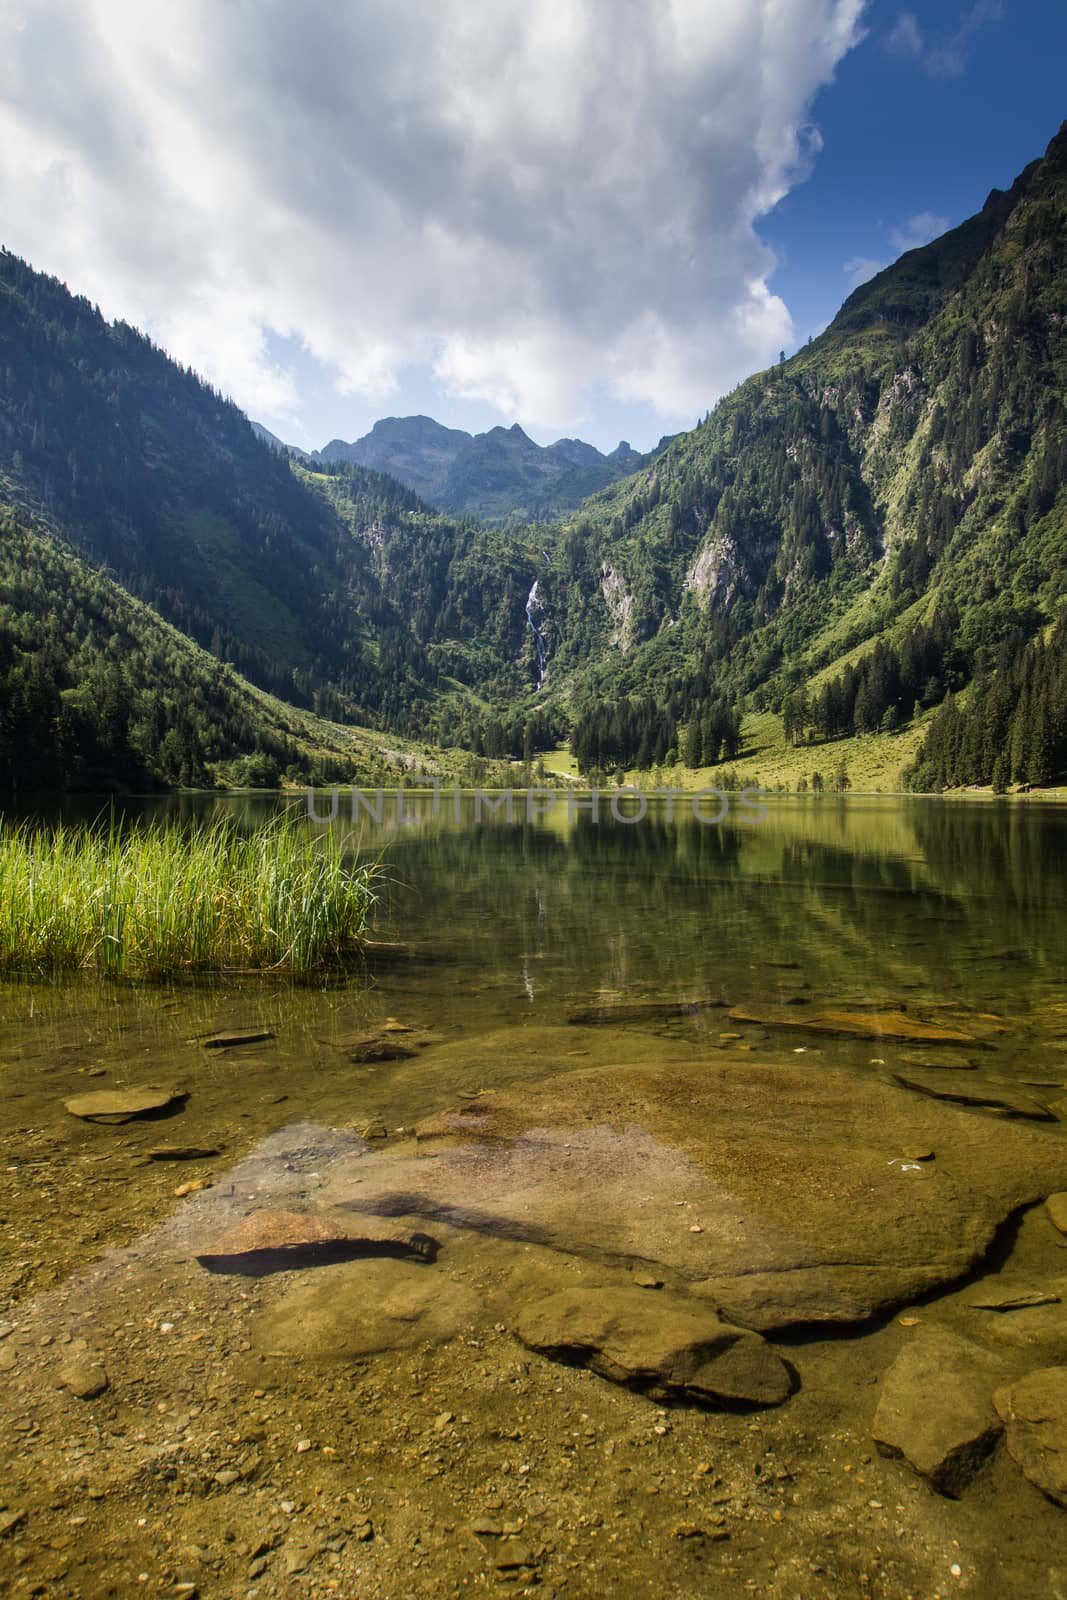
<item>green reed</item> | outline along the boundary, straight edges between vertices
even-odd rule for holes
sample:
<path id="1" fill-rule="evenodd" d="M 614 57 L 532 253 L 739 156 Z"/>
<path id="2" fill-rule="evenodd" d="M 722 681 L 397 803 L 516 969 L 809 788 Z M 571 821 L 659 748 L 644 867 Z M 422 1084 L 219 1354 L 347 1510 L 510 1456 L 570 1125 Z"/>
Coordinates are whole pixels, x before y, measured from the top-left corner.
<path id="1" fill-rule="evenodd" d="M 332 832 L 314 836 L 306 826 L 285 816 L 244 834 L 224 819 L 193 831 L 169 822 L 120 832 L 116 828 L 24 825 L 0 829 L 0 974 L 94 970 L 116 977 L 159 977 L 215 971 L 279 972 L 302 978 L 346 964 L 356 956 L 376 898 L 380 872 L 376 864 L 353 865 L 346 859 L 345 842 Z"/>

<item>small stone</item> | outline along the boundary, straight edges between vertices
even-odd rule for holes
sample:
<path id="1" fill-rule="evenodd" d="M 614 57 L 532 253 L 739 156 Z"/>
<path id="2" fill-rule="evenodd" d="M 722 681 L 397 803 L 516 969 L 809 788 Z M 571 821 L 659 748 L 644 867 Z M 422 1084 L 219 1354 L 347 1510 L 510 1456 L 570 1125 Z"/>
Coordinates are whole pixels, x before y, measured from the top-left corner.
<path id="1" fill-rule="evenodd" d="M 379 1140 L 388 1138 L 388 1131 L 384 1122 L 378 1118 L 367 1123 L 359 1130 L 362 1137 L 368 1140 Z"/>
<path id="2" fill-rule="evenodd" d="M 85 1400 L 92 1399 L 109 1389 L 109 1379 L 104 1369 L 98 1365 L 88 1362 L 68 1365 L 58 1373 L 59 1385 L 78 1398 Z"/>
<path id="3" fill-rule="evenodd" d="M 508 1570 L 525 1567 L 533 1567 L 536 1563 L 535 1557 L 529 1548 L 515 1541 L 505 1540 L 499 1545 L 493 1561 L 494 1568 L 498 1570 Z"/>
<path id="4" fill-rule="evenodd" d="M 366 1542 L 371 1540 L 374 1535 L 373 1523 L 367 1518 L 353 1529 L 353 1534 L 356 1539 L 361 1542 Z"/>
<path id="5" fill-rule="evenodd" d="M 637 1287 L 652 1290 L 657 1290 L 663 1288 L 663 1280 L 644 1273 L 634 1275 L 633 1281 Z"/>
<path id="6" fill-rule="evenodd" d="M 298 1441 L 296 1445 L 296 1449 L 297 1453 L 305 1453 L 311 1450 L 313 1444 L 310 1440 L 305 1438 Z"/>
<path id="7" fill-rule="evenodd" d="M 914 1327 L 920 1324 L 921 1319 L 915 1316 L 905 1315 L 897 1319 L 900 1326 L 908 1328 Z"/>
<path id="8" fill-rule="evenodd" d="M 233 1469 L 222 1469 L 215 1474 L 214 1481 L 221 1486 L 226 1487 L 238 1481 L 240 1476 L 239 1472 Z"/>
<path id="9" fill-rule="evenodd" d="M 906 1160 L 911 1161 L 922 1162 L 934 1159 L 934 1152 L 926 1147 L 918 1145 L 901 1146 L 900 1154 Z"/>
<path id="10" fill-rule="evenodd" d="M 454 1420 L 454 1414 L 449 1411 L 443 1411 L 435 1417 L 433 1425 L 435 1431 L 440 1432 Z"/>
<path id="11" fill-rule="evenodd" d="M 181 1184 L 172 1191 L 175 1198 L 182 1198 L 210 1187 L 212 1183 L 207 1179 L 196 1179 Z"/>
<path id="12" fill-rule="evenodd" d="M 689 1230 L 691 1233 L 698 1234 L 703 1232 L 703 1228 L 698 1224 L 691 1225 Z"/>
<path id="13" fill-rule="evenodd" d="M 11 1511 L 0 1511 L 0 1538 L 4 1537 L 26 1520 L 27 1512 L 23 1509 L 16 1509 Z"/>
<path id="14" fill-rule="evenodd" d="M 1053 1224 L 1060 1233 L 1067 1234 L 1067 1192 L 1061 1191 L 1048 1196 L 1046 1203 L 1046 1209 L 1049 1217 Z"/>

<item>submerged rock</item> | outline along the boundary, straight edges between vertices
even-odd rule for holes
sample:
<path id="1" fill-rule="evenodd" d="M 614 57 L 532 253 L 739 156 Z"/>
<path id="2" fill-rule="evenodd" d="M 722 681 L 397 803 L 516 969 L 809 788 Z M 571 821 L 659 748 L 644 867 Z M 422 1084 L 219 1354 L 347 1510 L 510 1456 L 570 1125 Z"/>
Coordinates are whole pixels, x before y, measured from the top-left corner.
<path id="1" fill-rule="evenodd" d="M 1052 1223 L 1060 1233 L 1067 1234 L 1067 1192 L 1060 1191 L 1049 1195 L 1046 1200 L 1046 1211 Z"/>
<path id="2" fill-rule="evenodd" d="M 572 1025 L 616 1025 L 636 1022 L 661 1020 L 696 1015 L 703 1010 L 725 1007 L 726 1001 L 716 998 L 701 998 L 690 1000 L 666 1001 L 641 1000 L 629 1001 L 605 1001 L 571 1007 L 567 1013 L 566 1021 Z"/>
<path id="3" fill-rule="evenodd" d="M 569 1290 L 539 1298 L 520 1308 L 514 1322 L 514 1332 L 526 1346 L 554 1358 L 576 1362 L 613 1381 L 636 1388 L 655 1398 L 685 1399 L 713 1407 L 774 1406 L 787 1399 L 791 1389 L 790 1372 L 760 1336 L 722 1321 L 711 1311 L 675 1296 L 648 1294 L 633 1288 L 593 1288 Z"/>
<path id="4" fill-rule="evenodd" d="M 138 1117 L 148 1116 L 184 1102 L 188 1097 L 186 1092 L 152 1086 L 138 1086 L 122 1090 L 99 1090 L 72 1097 L 64 1102 L 65 1109 L 71 1114 L 81 1119 L 108 1124 L 121 1124 Z"/>
<path id="5" fill-rule="evenodd" d="M 801 1030 L 823 1034 L 874 1040 L 889 1039 L 931 1044 L 976 1044 L 974 1035 L 910 1017 L 898 1010 L 872 1011 L 823 1010 L 819 1012 L 798 1014 L 794 1011 L 776 1008 L 762 1008 L 739 1005 L 729 1011 L 731 1020 Z"/>
<path id="6" fill-rule="evenodd" d="M 197 1258 L 208 1270 L 259 1276 L 269 1272 L 346 1259 L 353 1256 L 390 1255 L 433 1261 L 437 1252 L 437 1243 L 426 1234 L 405 1232 L 372 1224 L 353 1225 L 330 1217 L 272 1209 L 255 1211 L 197 1253 Z"/>
<path id="7" fill-rule="evenodd" d="M 995 1111 L 1007 1116 L 1025 1118 L 1041 1121 L 1056 1121 L 1053 1113 L 1038 1101 L 1008 1086 L 968 1077 L 955 1077 L 947 1073 L 939 1073 L 936 1078 L 927 1079 L 895 1071 L 892 1079 L 901 1087 L 926 1096 L 981 1110 Z"/>
<path id="8" fill-rule="evenodd" d="M 1001 1312 L 1032 1308 L 1061 1303 L 1061 1297 L 1057 1292 L 1039 1290 L 999 1291 L 986 1291 L 968 1300 L 967 1304 L 973 1308 Z"/>
<path id="9" fill-rule="evenodd" d="M 311 1279 L 300 1279 L 278 1304 L 254 1319 L 251 1338 L 257 1351 L 268 1356 L 298 1357 L 307 1360 L 351 1360 L 378 1353 L 447 1342 L 470 1328 L 485 1323 L 481 1297 L 467 1284 L 436 1270 L 431 1274 L 409 1261 L 382 1259 L 328 1267 Z"/>
<path id="10" fill-rule="evenodd" d="M 994 1393 L 994 1404 L 1005 1426 L 1007 1449 L 1027 1478 L 1052 1500 L 1067 1507 L 1067 1367 L 1052 1367 L 1038 1370 Z"/>
<path id="11" fill-rule="evenodd" d="M 882 1455 L 903 1458 L 940 1493 L 958 1497 L 994 1447 L 1003 1429 L 990 1398 L 1000 1373 L 996 1359 L 979 1346 L 942 1328 L 931 1328 L 914 1337 L 899 1354 L 885 1378 L 872 1426 L 872 1435 Z"/>
<path id="12" fill-rule="evenodd" d="M 321 1042 L 345 1054 L 354 1063 L 371 1063 L 381 1061 L 409 1059 L 419 1055 L 419 1044 L 397 1036 L 412 1031 L 401 1024 L 391 1027 L 388 1023 L 378 1029 L 321 1038 Z"/>
<path id="13" fill-rule="evenodd" d="M 358 1212 L 437 1220 L 479 1233 L 541 1244 L 601 1264 L 685 1283 L 730 1321 L 765 1332 L 802 1324 L 856 1323 L 962 1276 L 980 1259 L 1006 1216 L 1067 1184 L 1067 1145 L 1057 1133 L 1032 1124 L 977 1117 L 954 1105 L 907 1095 L 890 1083 L 838 1068 L 767 1064 L 716 1054 L 712 1061 L 587 1068 L 498 1092 L 417 1125 L 418 1154 L 406 1149 L 338 1161 L 323 1192 L 323 1203 Z M 937 1163 L 903 1163 L 896 1152 L 919 1142 L 937 1151 Z"/>
<path id="14" fill-rule="evenodd" d="M 79 1361 L 66 1366 L 58 1373 L 58 1385 L 80 1399 L 86 1400 L 94 1398 L 105 1392 L 110 1386 L 109 1378 L 103 1367 L 90 1361 Z"/>
<path id="15" fill-rule="evenodd" d="M 202 1037 L 199 1041 L 202 1049 L 226 1049 L 273 1040 L 274 1033 L 265 1029 L 223 1031 Z"/>

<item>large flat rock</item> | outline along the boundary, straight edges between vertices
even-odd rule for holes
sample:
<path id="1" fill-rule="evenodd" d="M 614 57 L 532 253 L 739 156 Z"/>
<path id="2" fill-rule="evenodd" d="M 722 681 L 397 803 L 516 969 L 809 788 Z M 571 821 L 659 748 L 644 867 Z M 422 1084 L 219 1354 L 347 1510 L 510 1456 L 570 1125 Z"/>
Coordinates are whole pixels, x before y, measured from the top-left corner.
<path id="1" fill-rule="evenodd" d="M 1004 1427 L 993 1406 L 992 1394 L 1001 1373 L 997 1358 L 972 1342 L 936 1326 L 919 1332 L 902 1350 L 886 1375 L 872 1426 L 872 1435 L 882 1455 L 903 1458 L 940 1493 L 958 1496 L 993 1449 Z"/>
<path id="2" fill-rule="evenodd" d="M 760 1064 L 718 1055 L 711 1062 L 589 1068 L 492 1094 L 419 1124 L 418 1152 L 396 1151 L 336 1164 L 322 1203 L 358 1211 L 444 1221 L 469 1230 L 537 1243 L 607 1265 L 647 1269 L 709 1301 L 732 1321 L 764 1331 L 804 1324 L 854 1324 L 965 1274 L 987 1249 L 998 1226 L 1017 1208 L 1067 1186 L 1067 1143 L 1055 1127 L 983 1119 L 953 1105 L 908 1094 L 890 1083 L 842 1068 Z M 938 1152 L 935 1163 L 902 1163 L 898 1152 L 920 1143 Z"/>

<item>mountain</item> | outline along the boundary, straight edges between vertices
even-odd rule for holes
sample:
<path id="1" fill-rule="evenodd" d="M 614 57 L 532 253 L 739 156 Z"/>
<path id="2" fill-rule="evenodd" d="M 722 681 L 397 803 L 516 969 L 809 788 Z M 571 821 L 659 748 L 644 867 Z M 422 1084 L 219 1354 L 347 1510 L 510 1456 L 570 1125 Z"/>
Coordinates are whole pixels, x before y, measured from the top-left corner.
<path id="1" fill-rule="evenodd" d="M 119 735 L 124 694 L 129 738 L 155 779 L 261 752 L 285 726 L 289 708 L 495 756 L 528 757 L 568 732 L 584 770 L 736 762 L 754 779 L 775 740 L 795 753 L 794 776 L 831 764 L 843 783 L 856 740 L 899 739 L 916 784 L 1040 782 L 1067 769 L 1067 651 L 1062 620 L 1067 588 L 1067 127 L 1006 192 L 993 191 L 979 215 L 899 261 L 854 293 L 818 340 L 739 386 L 698 426 L 635 462 L 625 445 L 607 459 L 575 439 L 540 448 L 518 426 L 472 437 L 424 418 L 384 420 L 354 447 L 432 487 L 443 510 L 371 464 L 279 451 L 230 403 L 139 334 L 4 251 L 0 256 L 0 731 L 26 727 L 35 694 L 78 752 L 69 770 L 99 770 L 92 740 Z M 154 685 L 168 710 L 152 725 L 147 703 Z M 281 747 L 280 767 L 307 765 Z M 536 638 L 527 615 L 536 582 Z M 259 719 L 270 695 L 274 732 Z"/>
<path id="2" fill-rule="evenodd" d="M 609 456 L 579 439 L 561 439 L 546 447 L 538 446 L 517 423 L 510 428 L 497 427 L 478 435 L 444 427 L 427 416 L 380 419 L 366 436 L 352 443 L 332 439 L 316 456 L 325 462 L 359 464 L 390 475 L 416 492 L 426 503 L 456 517 L 472 517 L 492 525 L 517 524 L 557 517 L 575 509 L 586 496 L 630 473 L 644 459 L 623 440 Z"/>
<path id="3" fill-rule="evenodd" d="M 816 743 L 902 723 L 987 670 L 1001 649 L 1035 637 L 1062 614 L 1067 586 L 1067 125 L 1007 192 L 993 191 L 979 215 L 891 266 L 853 294 L 825 332 L 790 359 L 742 383 L 697 429 L 674 440 L 644 470 L 588 500 L 551 545 L 555 571 L 541 588 L 557 629 L 555 676 L 570 676 L 572 705 L 596 723 L 606 703 L 653 692 L 681 726 L 724 702 L 783 712 L 791 695 L 795 738 Z M 595 588 L 600 601 L 590 619 L 589 594 Z"/>

